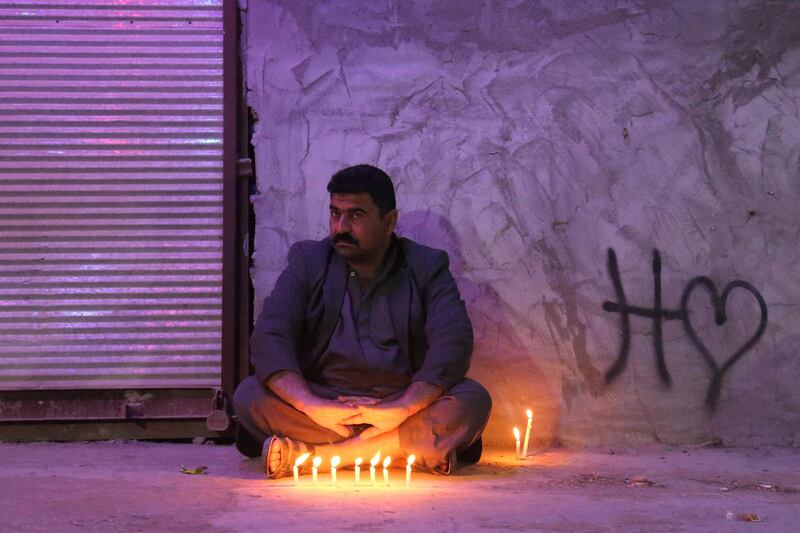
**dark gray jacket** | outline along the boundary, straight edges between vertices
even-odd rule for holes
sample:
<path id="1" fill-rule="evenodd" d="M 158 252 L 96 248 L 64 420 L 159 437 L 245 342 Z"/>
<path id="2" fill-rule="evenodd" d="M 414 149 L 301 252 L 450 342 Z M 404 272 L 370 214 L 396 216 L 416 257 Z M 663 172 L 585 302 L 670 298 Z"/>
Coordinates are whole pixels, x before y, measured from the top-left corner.
<path id="1" fill-rule="evenodd" d="M 288 266 L 280 275 L 270 296 L 266 298 L 251 339 L 251 359 L 257 377 L 262 384 L 274 373 L 286 370 L 306 375 L 323 352 L 333 332 L 341 310 L 347 282 L 347 264 L 334 250 L 328 237 L 320 241 L 301 241 L 291 246 L 288 256 Z M 406 270 L 405 282 L 392 287 L 390 297 L 395 328 L 402 353 L 408 356 L 413 370 L 412 381 L 422 381 L 441 386 L 446 390 L 464 378 L 468 369 L 473 345 L 472 326 L 454 280 L 449 270 L 449 260 L 446 252 L 421 245 L 407 239 L 394 237 L 397 247 L 399 268 Z"/>

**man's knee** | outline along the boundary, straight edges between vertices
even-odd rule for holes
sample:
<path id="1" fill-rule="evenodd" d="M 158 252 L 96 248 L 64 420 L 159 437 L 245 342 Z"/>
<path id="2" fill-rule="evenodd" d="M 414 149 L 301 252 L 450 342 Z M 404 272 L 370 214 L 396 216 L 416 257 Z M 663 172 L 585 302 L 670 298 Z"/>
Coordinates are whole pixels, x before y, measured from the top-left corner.
<path id="1" fill-rule="evenodd" d="M 467 417 L 478 423 L 481 431 L 488 421 L 492 406 L 492 400 L 490 395 L 486 389 L 479 383 L 466 377 L 465 379 L 451 388 L 445 396 L 455 400 L 455 405 L 452 409 L 453 415 L 459 418 Z"/>
<path id="2" fill-rule="evenodd" d="M 233 406 L 240 423 L 252 435 L 259 439 L 274 434 L 273 427 L 274 419 L 280 417 L 282 402 L 259 382 L 255 376 L 250 376 L 241 382 L 234 392 L 233 401 Z"/>
<path id="3" fill-rule="evenodd" d="M 244 455 L 248 457 L 255 457 L 260 455 L 263 442 L 268 432 L 268 427 L 264 419 L 257 414 L 259 402 L 265 396 L 265 392 L 260 384 L 254 376 L 250 376 L 241 382 L 234 392 L 232 403 L 239 422 L 236 437 L 236 448 Z"/>
<path id="4" fill-rule="evenodd" d="M 257 402 L 263 399 L 265 392 L 262 385 L 258 381 L 255 376 L 249 376 L 240 383 L 235 390 L 233 398 L 233 403 L 234 411 L 240 419 L 245 417 L 250 418 L 252 410 Z"/>
<path id="5" fill-rule="evenodd" d="M 483 386 L 472 380 L 466 379 L 456 385 L 430 406 L 412 417 L 400 427 L 400 446 L 409 453 L 413 452 L 422 458 L 423 465 L 431 467 L 445 463 L 450 452 L 468 448 L 479 439 L 490 415 L 492 403 L 490 395 Z"/>

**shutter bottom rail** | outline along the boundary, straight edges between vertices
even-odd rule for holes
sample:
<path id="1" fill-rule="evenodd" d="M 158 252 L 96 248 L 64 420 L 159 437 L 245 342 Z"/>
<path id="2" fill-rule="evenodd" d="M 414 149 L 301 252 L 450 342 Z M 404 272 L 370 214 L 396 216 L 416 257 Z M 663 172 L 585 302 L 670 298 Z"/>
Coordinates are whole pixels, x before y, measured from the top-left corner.
<path id="1" fill-rule="evenodd" d="M 205 419 L 214 409 L 218 391 L 214 389 L 141 389 L 81 390 L 77 391 L 49 390 L 7 391 L 0 392 L 0 424 L 12 422 L 69 422 L 137 420 L 175 420 L 199 418 Z"/>

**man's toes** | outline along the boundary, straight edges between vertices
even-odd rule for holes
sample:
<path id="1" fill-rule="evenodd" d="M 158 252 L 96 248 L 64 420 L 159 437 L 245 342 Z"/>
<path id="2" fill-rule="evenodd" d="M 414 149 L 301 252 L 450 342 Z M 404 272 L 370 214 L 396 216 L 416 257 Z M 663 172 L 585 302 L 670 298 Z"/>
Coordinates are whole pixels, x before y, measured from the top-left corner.
<path id="1" fill-rule="evenodd" d="M 279 447 L 275 447 L 275 448 L 269 455 L 270 462 L 269 466 L 269 470 L 273 472 L 280 467 L 281 459 L 281 451 Z"/>

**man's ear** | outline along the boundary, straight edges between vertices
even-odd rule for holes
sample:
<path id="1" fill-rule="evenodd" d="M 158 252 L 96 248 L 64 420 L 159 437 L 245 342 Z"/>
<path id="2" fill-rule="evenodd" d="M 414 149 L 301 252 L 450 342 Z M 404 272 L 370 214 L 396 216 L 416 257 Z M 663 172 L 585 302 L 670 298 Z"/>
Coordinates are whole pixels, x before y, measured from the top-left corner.
<path id="1" fill-rule="evenodd" d="M 386 224 L 387 234 L 390 234 L 394 232 L 396 228 L 398 219 L 398 213 L 397 208 L 385 214 L 384 217 L 384 223 Z"/>

